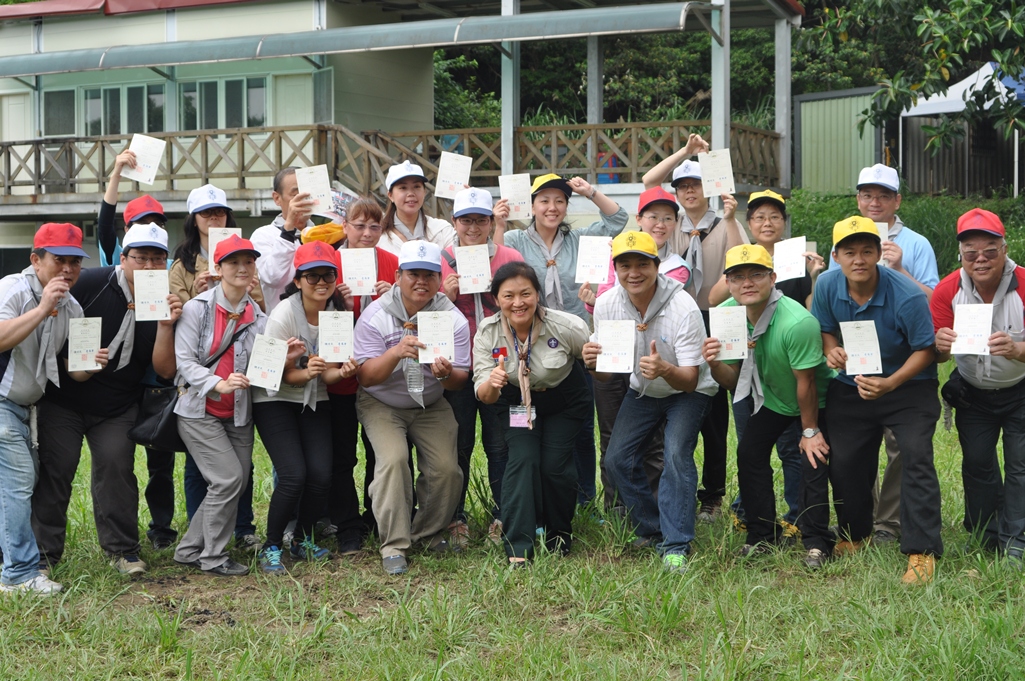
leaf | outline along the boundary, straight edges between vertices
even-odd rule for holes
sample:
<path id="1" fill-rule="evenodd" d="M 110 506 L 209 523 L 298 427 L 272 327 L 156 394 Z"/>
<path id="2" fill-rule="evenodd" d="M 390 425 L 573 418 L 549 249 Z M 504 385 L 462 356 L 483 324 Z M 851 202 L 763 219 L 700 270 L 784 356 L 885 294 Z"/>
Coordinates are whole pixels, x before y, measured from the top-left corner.
<path id="1" fill-rule="evenodd" d="M 949 70 L 945 67 L 941 67 L 940 70 L 943 77 L 945 81 L 949 81 L 950 77 L 950 75 Z"/>

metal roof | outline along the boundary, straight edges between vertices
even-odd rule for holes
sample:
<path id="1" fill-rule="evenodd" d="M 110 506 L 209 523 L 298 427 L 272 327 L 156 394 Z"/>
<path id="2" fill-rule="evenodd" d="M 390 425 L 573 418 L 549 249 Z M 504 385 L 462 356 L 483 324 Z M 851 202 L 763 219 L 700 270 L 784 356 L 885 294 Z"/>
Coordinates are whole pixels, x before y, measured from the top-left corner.
<path id="1" fill-rule="evenodd" d="M 187 8 L 211 5 L 233 4 L 243 2 L 251 2 L 255 0 L 42 0 L 20 4 L 0 6 L 0 21 L 7 20 L 97 13 L 101 11 L 105 14 L 110 15 Z"/>

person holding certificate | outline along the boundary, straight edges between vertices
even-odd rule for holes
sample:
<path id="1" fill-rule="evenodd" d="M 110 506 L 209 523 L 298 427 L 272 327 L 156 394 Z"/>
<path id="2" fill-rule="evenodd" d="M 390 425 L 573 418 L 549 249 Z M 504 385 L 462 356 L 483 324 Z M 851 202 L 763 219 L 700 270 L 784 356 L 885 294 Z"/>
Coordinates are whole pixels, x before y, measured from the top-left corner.
<path id="1" fill-rule="evenodd" d="M 691 297 L 683 294 L 683 285 L 659 272 L 660 258 L 656 240 L 645 232 L 623 232 L 612 241 L 612 253 L 619 285 L 596 301 L 594 315 L 596 332 L 583 348 L 583 361 L 600 382 L 612 377 L 599 361 L 604 350 L 612 350 L 602 334 L 604 324 L 623 320 L 627 329 L 610 339 L 622 344 L 630 362 L 628 391 L 621 404 L 611 436 L 605 467 L 627 510 L 636 535 L 635 545 L 657 548 L 667 571 L 683 574 L 694 536 L 697 477 L 693 456 L 699 430 L 718 388 L 702 358 L 701 349 L 706 336 L 699 310 Z M 655 496 L 643 465 L 651 440 L 664 424 L 664 465 Z"/>
<path id="2" fill-rule="evenodd" d="M 135 224 L 124 236 L 120 266 L 93 268 L 84 270 L 70 291 L 82 305 L 84 317 L 100 319 L 100 346 L 108 348 L 110 363 L 86 384 L 66 379 L 69 372 L 58 364 L 59 383 L 48 383 L 45 398 L 38 405 L 40 416 L 47 425 L 39 433 L 39 477 L 33 499 L 33 525 L 42 561 L 51 566 L 59 562 L 65 547 L 67 512 L 84 439 L 88 442 L 92 469 L 91 488 L 98 540 L 113 567 L 123 575 L 137 575 L 146 571 L 146 564 L 139 558 L 138 485 L 135 474 L 135 444 L 126 435 L 135 424 L 144 386 L 143 379 L 152 368 L 156 375 L 169 382 L 175 375 L 174 324 L 181 312 L 181 300 L 168 292 L 166 271 L 168 232 L 154 224 Z M 166 319 L 159 321 L 137 321 L 136 305 L 144 296 L 140 282 L 144 273 L 156 271 L 163 280 L 163 300 L 166 304 Z"/>
<path id="3" fill-rule="evenodd" d="M 717 337 L 705 340 L 704 356 L 717 383 L 733 392 L 736 415 L 738 403 L 747 403 L 743 412 L 748 415 L 742 434 L 738 434 L 737 462 L 739 483 L 747 514 L 747 540 L 740 552 L 742 557 L 764 553 L 791 540 L 787 529 L 777 521 L 772 470 L 769 463 L 773 446 L 795 423 L 804 428 L 798 433 L 805 473 L 804 500 L 791 504 L 807 551 L 806 565 L 819 569 L 831 555 L 834 541 L 829 529 L 828 482 L 828 446 L 824 435 L 826 391 L 836 372 L 828 368 L 822 349 L 822 336 L 819 324 L 800 301 L 793 300 L 777 288 L 771 255 L 762 245 L 742 245 L 727 251 L 725 272 L 731 296 L 720 308 L 742 307 L 746 312 L 747 358 L 742 360 L 718 359 L 722 345 Z"/>
<path id="4" fill-rule="evenodd" d="M 177 383 L 186 389 L 177 402 L 178 430 L 208 488 L 174 554 L 174 561 L 220 576 L 246 575 L 250 569 L 228 557 L 227 545 L 237 521 L 239 501 L 250 484 L 254 438 L 249 382 L 245 374 L 256 336 L 264 330 L 267 318 L 249 294 L 256 270 L 257 252 L 250 241 L 233 235 L 217 244 L 214 256 L 217 278 L 212 285 L 185 304 L 175 331 L 175 352 L 177 363 Z M 292 351 L 292 360 L 300 353 Z"/>
<path id="5" fill-rule="evenodd" d="M 398 256 L 403 243 L 412 240 L 426 240 L 443 248 L 451 247 L 455 238 L 455 232 L 451 224 L 444 220 L 427 216 L 423 208 L 426 192 L 427 178 L 421 167 L 408 161 L 389 167 L 385 183 L 389 202 L 382 221 L 383 233 L 378 246 Z"/>
<path id="6" fill-rule="evenodd" d="M 320 312 L 338 310 L 344 305 L 335 288 L 339 268 L 337 251 L 319 240 L 298 247 L 294 261 L 296 277 L 281 304 L 272 311 L 267 321 L 266 335 L 284 341 L 299 338 L 306 350 L 295 363 L 286 363 L 279 391 L 253 388 L 253 418 L 277 475 L 268 513 L 266 543 L 260 554 L 260 563 L 264 572 L 277 575 L 286 571 L 281 561 L 284 530 L 298 508 L 295 536 L 289 548 L 293 558 L 307 560 L 327 558 L 330 552 L 316 544 L 313 530 L 318 519 L 327 515 L 332 474 L 331 411 L 326 386 L 355 375 L 356 367 L 351 358 L 342 363 L 328 363 L 317 353 L 320 337 Z"/>
<path id="7" fill-rule="evenodd" d="M 576 315 L 546 308 L 541 301 L 543 290 L 534 268 L 528 262 L 512 262 L 501 266 L 492 279 L 491 291 L 501 310 L 481 322 L 474 340 L 474 390 L 480 402 L 498 407 L 498 423 L 508 448 L 508 460 L 502 485 L 501 517 L 506 551 L 511 567 L 522 567 L 534 554 L 538 528 L 542 528 L 546 548 L 566 554 L 572 546 L 572 522 L 577 494 L 577 469 L 572 458 L 582 423 L 593 418 L 593 399 L 586 382 L 580 357 L 588 336 L 588 326 Z"/>
<path id="8" fill-rule="evenodd" d="M 932 581 L 937 557 L 942 556 L 940 490 L 933 459 L 933 437 L 939 409 L 934 330 L 926 296 L 907 276 L 879 265 L 882 249 L 876 222 L 858 215 L 836 223 L 833 230 L 833 258 L 841 267 L 820 275 L 813 296 L 812 312 L 822 328 L 823 349 L 830 367 L 840 372 L 827 389 L 827 421 L 831 448 L 830 467 L 841 540 L 833 550 L 840 555 L 856 552 L 873 534 L 872 490 L 878 470 L 878 453 L 885 427 L 892 430 L 903 457 L 900 550 L 910 557 L 903 581 L 908 584 L 922 584 Z M 848 362 L 849 354 L 858 357 L 866 365 L 879 362 L 882 373 L 858 374 Z M 849 322 L 850 336 L 841 325 Z"/>
<path id="9" fill-rule="evenodd" d="M 441 249 L 429 241 L 415 240 L 404 243 L 400 251 L 397 284 L 363 311 L 353 332 L 360 389 L 357 398 L 357 413 L 376 454 L 374 477 L 370 490 L 381 543 L 382 566 L 387 575 L 399 575 L 408 571 L 407 553 L 417 540 L 427 540 L 429 550 L 444 551 L 452 548 L 445 532 L 458 502 L 462 481 L 456 449 L 458 427 L 450 405 L 442 398 L 445 390 L 459 390 L 467 380 L 470 363 L 469 323 L 441 291 Z M 419 473 L 416 483 L 417 513 L 412 517 L 412 476 L 408 466 L 409 440 L 416 448 Z M 438 331 L 447 332 L 447 347 L 430 346 L 419 337 L 427 338 L 425 317 L 432 318 Z"/>
<path id="10" fill-rule="evenodd" d="M 1025 428 L 1025 341 L 1025 269 L 1008 258 L 1004 224 L 995 213 L 976 208 L 958 218 L 957 233 L 962 267 L 944 278 L 936 288 L 931 303 L 939 362 L 954 358 L 957 366 L 944 388 L 944 398 L 955 410 L 955 421 L 963 455 L 962 472 L 965 494 L 964 528 L 989 549 L 995 549 L 1017 570 L 1022 572 L 1025 547 Z M 954 331 L 955 319 L 973 305 L 992 305 L 991 323 L 983 330 L 989 354 L 952 354 L 959 336 Z M 1004 480 L 1001 475 L 996 446 L 1001 430 L 1003 434 Z"/>
<path id="11" fill-rule="evenodd" d="M 490 284 L 495 272 L 507 262 L 522 261 L 523 257 L 514 249 L 494 243 L 491 236 L 498 222 L 504 223 L 509 213 L 508 202 L 500 201 L 494 207 L 491 194 L 485 190 L 470 188 L 458 192 L 453 204 L 453 216 L 457 237 L 456 244 L 443 251 L 442 273 L 443 289 L 469 323 L 471 339 L 475 334 L 479 323 L 499 310 L 490 290 Z M 483 447 L 488 461 L 488 478 L 494 501 L 489 538 L 501 543 L 501 523 L 498 512 L 501 502 L 501 486 L 508 452 L 497 422 L 497 407 L 479 402 L 474 395 L 472 382 L 468 382 L 460 391 L 446 391 L 445 396 L 452 407 L 459 426 L 458 446 L 459 462 L 464 477 L 460 501 L 450 530 L 454 537 L 460 537 L 464 543 L 469 535 L 464 506 L 470 478 L 470 462 L 477 439 L 476 432 L 477 415 L 480 414 Z"/>

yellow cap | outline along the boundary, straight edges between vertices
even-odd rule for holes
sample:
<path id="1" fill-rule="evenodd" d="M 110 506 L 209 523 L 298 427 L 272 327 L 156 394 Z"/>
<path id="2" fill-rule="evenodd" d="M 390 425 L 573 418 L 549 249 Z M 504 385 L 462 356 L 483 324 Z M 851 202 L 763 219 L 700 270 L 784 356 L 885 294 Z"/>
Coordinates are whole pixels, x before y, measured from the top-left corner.
<path id="1" fill-rule="evenodd" d="M 771 190 L 765 190 L 753 193 L 749 195 L 747 206 L 749 210 L 756 204 L 765 201 L 771 201 L 779 204 L 779 207 L 785 211 L 785 200 L 783 196 Z"/>
<path id="2" fill-rule="evenodd" d="M 644 232 L 634 231 L 623 231 L 612 240 L 612 256 L 613 260 L 622 255 L 627 254 L 634 253 L 646 256 L 653 259 L 658 259 L 658 248 L 652 236 Z"/>
<path id="3" fill-rule="evenodd" d="M 303 229 L 301 233 L 301 242 L 305 244 L 315 241 L 323 242 L 332 245 L 341 242 L 345 237 L 345 231 L 343 226 L 332 222 Z"/>
<path id="4" fill-rule="evenodd" d="M 544 189 L 559 189 L 565 193 L 567 198 L 572 194 L 572 190 L 566 180 L 556 174 L 550 173 L 536 177 L 532 185 L 531 192 L 532 199 L 538 192 Z"/>
<path id="5" fill-rule="evenodd" d="M 853 216 L 835 223 L 833 230 L 833 249 L 835 250 L 838 244 L 844 239 L 857 234 L 867 234 L 875 237 L 880 238 L 879 232 L 874 221 L 868 218 L 860 216 Z"/>
<path id="6" fill-rule="evenodd" d="M 774 268 L 772 258 L 764 247 L 755 244 L 753 245 L 743 244 L 730 249 L 726 252 L 724 273 L 728 273 L 731 269 L 742 266 L 759 266 L 771 270 Z"/>

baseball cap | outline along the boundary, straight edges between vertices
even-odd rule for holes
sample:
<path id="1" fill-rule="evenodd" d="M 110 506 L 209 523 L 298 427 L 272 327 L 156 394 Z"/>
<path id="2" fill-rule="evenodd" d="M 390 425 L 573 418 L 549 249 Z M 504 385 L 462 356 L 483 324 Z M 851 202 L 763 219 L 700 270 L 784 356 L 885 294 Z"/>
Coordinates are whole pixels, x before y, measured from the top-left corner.
<path id="1" fill-rule="evenodd" d="M 755 244 L 743 244 L 734 247 L 728 250 L 725 257 L 725 261 L 724 274 L 735 268 L 743 266 L 757 266 L 772 270 L 774 266 L 772 258 L 768 252 L 763 246 Z"/>
<path id="2" fill-rule="evenodd" d="M 190 214 L 197 213 L 207 209 L 219 207 L 231 210 L 226 201 L 226 193 L 222 190 L 210 184 L 208 184 L 192 190 L 189 195 L 187 202 L 187 209 Z"/>
<path id="3" fill-rule="evenodd" d="M 399 269 L 404 270 L 422 269 L 437 272 L 441 272 L 441 250 L 439 246 L 431 242 L 421 240 L 405 241 L 401 247 L 398 259 Z"/>
<path id="4" fill-rule="evenodd" d="M 1006 237 L 1006 231 L 999 217 L 992 212 L 979 208 L 975 208 L 960 216 L 957 223 L 957 237 L 959 241 L 970 232 L 982 232 L 1002 238 Z"/>
<path id="5" fill-rule="evenodd" d="M 126 251 L 131 248 L 148 247 L 157 248 L 167 252 L 168 250 L 168 232 L 154 223 L 135 223 L 126 233 L 122 242 L 122 249 Z"/>
<path id="6" fill-rule="evenodd" d="M 654 259 L 658 258 L 658 248 L 652 236 L 646 233 L 638 231 L 623 231 L 612 240 L 612 247 L 611 251 L 613 260 L 625 254 L 639 254 Z"/>
<path id="7" fill-rule="evenodd" d="M 545 189 L 558 189 L 564 192 L 567 198 L 571 196 L 572 190 L 568 182 L 557 174 L 548 173 L 535 178 L 531 188 L 531 197 L 532 199 L 541 191 Z"/>
<path id="8" fill-rule="evenodd" d="M 336 270 L 340 269 L 338 252 L 329 245 L 321 241 L 313 241 L 302 245 L 296 250 L 293 261 L 295 271 L 302 271 L 316 267 L 328 267 Z"/>
<path id="9" fill-rule="evenodd" d="M 488 216 L 492 215 L 493 200 L 490 192 L 472 187 L 458 192 L 454 198 L 453 203 L 453 218 L 457 218 L 469 214 L 475 214 Z"/>
<path id="10" fill-rule="evenodd" d="M 167 218 L 163 211 L 163 206 L 155 199 L 149 195 L 145 195 L 132 200 L 127 203 L 123 212 L 123 217 L 126 223 L 140 222 L 143 217 L 152 216 L 166 222 Z"/>
<path id="11" fill-rule="evenodd" d="M 314 242 L 322 242 L 331 245 L 341 242 L 345 237 L 345 231 L 343 226 L 333 222 L 304 228 L 300 235 L 302 244 Z"/>
<path id="12" fill-rule="evenodd" d="M 257 259 L 261 254 L 255 248 L 250 240 L 242 238 L 234 234 L 229 237 L 219 242 L 216 247 L 214 257 L 214 262 L 219 264 L 226 258 L 236 253 L 245 251 L 253 253 Z"/>
<path id="13" fill-rule="evenodd" d="M 660 203 L 668 205 L 673 209 L 674 213 L 678 214 L 679 206 L 674 196 L 665 190 L 660 186 L 656 186 L 645 191 L 640 195 L 637 213 L 640 215 L 645 209 L 654 204 Z"/>
<path id="14" fill-rule="evenodd" d="M 672 179 L 671 186 L 675 188 L 679 184 L 685 179 L 701 179 L 701 168 L 698 162 L 686 160 L 681 165 L 674 169 Z"/>
<path id="15" fill-rule="evenodd" d="M 412 177 L 427 182 L 427 178 L 421 166 L 412 163 L 407 160 L 399 164 L 391 166 L 388 171 L 385 184 L 388 192 L 394 184 L 403 179 Z"/>
<path id="16" fill-rule="evenodd" d="M 765 190 L 750 194 L 747 204 L 747 210 L 752 211 L 759 205 L 766 202 L 776 204 L 780 211 L 785 214 L 786 210 L 785 205 L 785 200 L 783 196 L 771 190 Z"/>
<path id="17" fill-rule="evenodd" d="M 77 256 L 85 258 L 91 257 L 82 249 L 83 235 L 81 228 L 69 223 L 44 223 L 34 235 L 33 249 L 43 249 L 55 255 L 64 256 Z"/>
<path id="18" fill-rule="evenodd" d="M 835 223 L 833 230 L 833 249 L 834 251 L 840 242 L 849 237 L 859 234 L 867 234 L 880 240 L 879 232 L 875 222 L 868 218 L 860 216 L 853 216 Z"/>
<path id="19" fill-rule="evenodd" d="M 898 174 L 896 169 L 879 163 L 872 166 L 864 168 L 860 171 L 856 188 L 860 190 L 863 186 L 870 185 L 877 185 L 891 190 L 895 192 L 899 192 L 900 183 Z"/>

